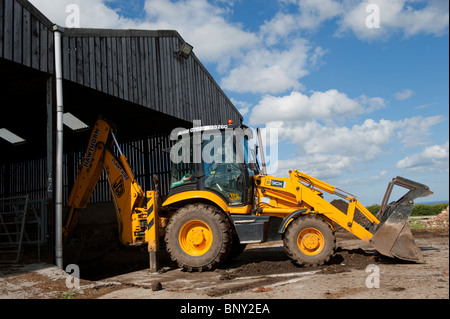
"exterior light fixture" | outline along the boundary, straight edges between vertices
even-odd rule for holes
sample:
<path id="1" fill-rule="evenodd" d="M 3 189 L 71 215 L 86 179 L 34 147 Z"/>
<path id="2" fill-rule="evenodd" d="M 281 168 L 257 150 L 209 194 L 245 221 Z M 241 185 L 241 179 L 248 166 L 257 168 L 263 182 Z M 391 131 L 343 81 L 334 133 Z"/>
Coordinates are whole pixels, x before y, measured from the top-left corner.
<path id="1" fill-rule="evenodd" d="M 70 113 L 68 113 L 68 112 L 63 114 L 63 124 L 67 126 L 74 131 L 81 131 L 86 130 L 90 127 L 84 123 L 76 117 Z"/>
<path id="2" fill-rule="evenodd" d="M 14 145 L 18 145 L 26 143 L 26 140 L 18 136 L 7 129 L 5 128 L 0 128 L 0 138 L 2 138 L 10 143 Z"/>
<path id="3" fill-rule="evenodd" d="M 179 51 L 176 52 L 177 55 L 182 57 L 186 59 L 188 59 L 193 50 L 193 46 L 187 43 L 184 43 Z"/>

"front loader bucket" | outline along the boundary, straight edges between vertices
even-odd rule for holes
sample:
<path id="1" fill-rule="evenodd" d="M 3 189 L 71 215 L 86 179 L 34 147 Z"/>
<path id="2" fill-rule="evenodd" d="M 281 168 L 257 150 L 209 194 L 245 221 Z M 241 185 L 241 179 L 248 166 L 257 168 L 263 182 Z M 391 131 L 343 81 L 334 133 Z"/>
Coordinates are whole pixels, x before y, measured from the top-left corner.
<path id="1" fill-rule="evenodd" d="M 394 257 L 404 260 L 413 261 L 421 263 L 424 262 L 422 254 L 420 250 L 415 243 L 411 230 L 408 224 L 408 219 L 412 211 L 412 204 L 408 204 L 398 205 L 396 208 L 379 228 L 369 242 L 382 254 L 387 256 Z"/>
<path id="2" fill-rule="evenodd" d="M 431 195 L 432 193 L 427 186 L 401 177 L 396 177 L 389 185 L 379 212 L 377 217 L 380 221 L 379 225 L 372 229 L 373 236 L 370 241 L 373 247 L 382 254 L 387 256 L 394 257 L 404 260 L 423 263 L 424 261 L 422 254 L 415 242 L 410 228 L 408 222 L 414 204 L 413 200 L 418 197 L 425 197 Z M 410 191 L 397 201 L 387 204 L 394 185 L 398 185 L 410 189 Z"/>

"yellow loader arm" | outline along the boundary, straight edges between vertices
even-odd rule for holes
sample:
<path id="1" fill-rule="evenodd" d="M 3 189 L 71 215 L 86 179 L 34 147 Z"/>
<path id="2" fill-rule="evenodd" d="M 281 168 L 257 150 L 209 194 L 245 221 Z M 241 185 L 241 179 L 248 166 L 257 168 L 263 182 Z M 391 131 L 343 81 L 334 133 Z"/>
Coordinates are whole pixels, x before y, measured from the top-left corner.
<path id="1" fill-rule="evenodd" d="M 261 186 L 257 189 L 259 198 L 269 198 L 262 200 L 258 206 L 258 213 L 262 215 L 274 215 L 279 214 L 280 218 L 286 216 L 286 213 L 293 213 L 300 210 L 305 210 L 305 212 L 311 212 L 323 215 L 329 220 L 341 226 L 359 238 L 367 242 L 369 241 L 372 235 L 369 231 L 354 221 L 354 215 L 356 209 L 360 210 L 369 221 L 376 224 L 380 223 L 378 219 L 369 212 L 362 204 L 357 201 L 356 197 L 322 181 L 298 171 L 290 171 L 290 178 L 281 178 L 262 175 L 259 177 Z M 344 213 L 324 199 L 321 191 L 340 196 L 349 201 L 348 211 Z M 301 181 L 309 184 L 305 186 Z"/>
<path id="2" fill-rule="evenodd" d="M 281 178 L 264 175 L 260 175 L 255 178 L 257 195 L 259 202 L 257 208 L 257 215 L 278 216 L 284 219 L 279 232 L 283 233 L 286 227 L 299 215 L 314 214 L 320 216 L 330 224 L 336 223 L 362 240 L 371 244 L 382 254 L 407 260 L 422 262 L 423 258 L 419 249 L 415 244 L 407 222 L 412 210 L 414 198 L 428 196 L 432 193 L 427 186 L 399 177 L 391 182 L 382 205 L 382 210 L 376 217 L 357 200 L 355 196 L 327 183 L 301 172 L 294 170 L 289 172 L 290 178 Z M 323 192 L 336 195 L 348 201 L 348 208 L 346 212 L 341 211 L 323 198 Z M 394 184 L 410 189 L 408 193 L 396 202 L 386 205 Z M 364 227 L 354 220 L 356 210 L 362 213 L 368 222 Z"/>

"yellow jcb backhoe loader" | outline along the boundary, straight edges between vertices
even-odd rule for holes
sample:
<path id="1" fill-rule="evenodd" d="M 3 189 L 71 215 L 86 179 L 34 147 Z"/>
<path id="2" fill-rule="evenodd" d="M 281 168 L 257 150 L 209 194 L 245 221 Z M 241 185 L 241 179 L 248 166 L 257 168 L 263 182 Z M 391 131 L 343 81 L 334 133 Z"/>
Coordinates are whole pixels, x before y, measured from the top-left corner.
<path id="1" fill-rule="evenodd" d="M 159 266 L 157 256 L 160 240 L 164 239 L 167 252 L 178 265 L 188 271 L 211 270 L 221 265 L 227 258 L 231 258 L 242 252 L 246 244 L 282 240 L 288 256 L 299 265 L 320 265 L 326 263 L 334 253 L 336 242 L 334 230 L 339 225 L 362 240 L 369 243 L 383 255 L 416 262 L 424 262 L 420 249 L 415 244 L 408 222 L 415 198 L 428 196 L 432 193 L 427 186 L 401 177 L 394 178 L 389 184 L 378 214 L 374 216 L 352 195 L 329 184 L 296 170 L 289 171 L 288 179 L 266 175 L 263 149 L 261 153 L 261 172 L 258 161 L 252 160 L 248 145 L 252 131 L 244 126 L 235 127 L 231 124 L 200 127 L 179 131 L 176 135 L 178 141 L 171 149 L 172 161 L 171 188 L 166 198 L 162 199 L 157 189 L 144 192 L 136 181 L 127 160 L 120 150 L 115 137 L 113 126 L 103 120 L 98 120 L 93 130 L 83 163 L 80 168 L 68 202 L 70 209 L 64 231 L 65 237 L 70 237 L 82 208 L 85 208 L 102 171 L 107 174 L 116 211 L 121 243 L 125 245 L 148 245 L 151 270 L 156 271 Z M 338 196 L 348 201 L 348 211 L 342 212 L 323 198 L 324 192 Z M 389 203 L 389 198 L 395 184 L 410 190 L 398 200 Z M 357 210 L 366 218 L 366 226 L 354 221 Z M 263 147 L 258 129 L 259 148 Z"/>

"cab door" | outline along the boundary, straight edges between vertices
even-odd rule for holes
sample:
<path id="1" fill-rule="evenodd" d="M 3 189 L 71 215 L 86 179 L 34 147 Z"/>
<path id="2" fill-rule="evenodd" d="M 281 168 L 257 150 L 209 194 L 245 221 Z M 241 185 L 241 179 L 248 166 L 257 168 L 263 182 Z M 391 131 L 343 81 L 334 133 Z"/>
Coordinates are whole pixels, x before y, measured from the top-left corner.
<path id="1" fill-rule="evenodd" d="M 239 206 L 246 205 L 248 201 L 249 175 L 243 149 L 244 145 L 236 138 L 234 133 L 227 130 L 203 135 L 202 150 L 202 159 L 204 175 L 202 184 L 203 189 L 215 192 L 225 200 L 229 206 Z"/>

